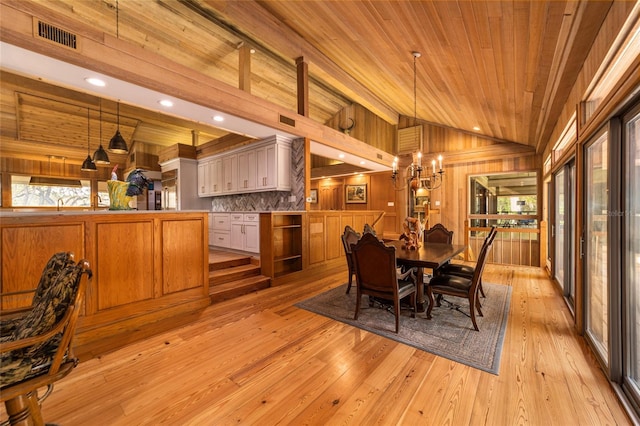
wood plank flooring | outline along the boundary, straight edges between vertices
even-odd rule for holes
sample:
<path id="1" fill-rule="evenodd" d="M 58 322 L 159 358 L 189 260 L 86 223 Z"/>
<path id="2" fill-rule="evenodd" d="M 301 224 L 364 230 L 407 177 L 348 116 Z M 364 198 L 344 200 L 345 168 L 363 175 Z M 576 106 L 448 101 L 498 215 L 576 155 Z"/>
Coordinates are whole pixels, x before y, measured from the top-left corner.
<path id="1" fill-rule="evenodd" d="M 210 306 L 176 329 L 131 344 L 126 338 L 120 349 L 86 360 L 100 350 L 85 348 L 82 362 L 67 378 L 63 379 L 43 405 L 44 420 L 65 425 L 222 425 L 277 424 L 488 425 L 626 425 L 631 423 L 583 339 L 573 329 L 570 313 L 556 289 L 540 268 L 487 265 L 484 281 L 514 287 L 499 376 L 493 375 L 433 355 L 294 307 L 296 302 L 346 282 L 346 267 L 327 269 L 291 284 L 275 287 Z"/>

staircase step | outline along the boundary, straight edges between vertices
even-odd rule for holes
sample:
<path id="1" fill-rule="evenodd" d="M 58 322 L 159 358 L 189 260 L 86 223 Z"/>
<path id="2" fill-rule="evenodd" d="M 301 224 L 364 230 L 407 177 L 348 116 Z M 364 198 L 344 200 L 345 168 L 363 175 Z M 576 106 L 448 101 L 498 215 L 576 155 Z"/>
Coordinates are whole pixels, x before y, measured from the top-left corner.
<path id="1" fill-rule="evenodd" d="M 257 262 L 253 260 L 250 256 L 242 256 L 240 257 L 234 258 L 216 261 L 210 261 L 209 266 L 209 271 L 215 271 L 233 267 L 251 264 L 256 264 Z"/>
<path id="2" fill-rule="evenodd" d="M 215 270 L 209 274 L 209 280 L 210 286 L 215 286 L 253 276 L 260 275 L 261 271 L 260 266 L 253 264 L 245 264 L 242 265 L 230 267 L 220 270 Z"/>
<path id="3" fill-rule="evenodd" d="M 270 278 L 262 275 L 257 275 L 209 287 L 209 294 L 211 303 L 219 302 L 230 299 L 256 291 L 270 287 Z"/>

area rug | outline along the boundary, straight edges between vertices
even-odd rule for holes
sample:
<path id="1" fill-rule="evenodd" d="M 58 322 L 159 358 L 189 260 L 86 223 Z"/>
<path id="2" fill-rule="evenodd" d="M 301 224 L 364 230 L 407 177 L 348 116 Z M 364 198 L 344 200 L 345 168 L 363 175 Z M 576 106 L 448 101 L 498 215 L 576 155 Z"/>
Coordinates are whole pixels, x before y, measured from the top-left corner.
<path id="1" fill-rule="evenodd" d="M 408 345 L 427 352 L 497 375 L 498 373 L 511 296 L 511 287 L 486 283 L 482 283 L 487 298 L 481 298 L 483 317 L 475 316 L 480 330 L 475 332 L 470 318 L 461 312 L 469 313 L 468 302 L 460 298 L 451 297 L 451 301 L 460 305 L 460 312 L 453 309 L 444 302 L 441 307 L 433 307 L 431 320 L 427 320 L 424 313 L 418 313 L 415 318 L 410 318 L 411 308 L 403 306 L 400 319 L 400 332 L 395 334 L 395 318 L 392 311 L 378 303 L 370 308 L 367 296 L 363 296 L 360 313 L 357 321 L 353 321 L 356 299 L 356 288 L 352 288 L 350 294 L 346 295 L 346 284 L 300 302 L 295 305 L 304 309 L 365 330 Z"/>

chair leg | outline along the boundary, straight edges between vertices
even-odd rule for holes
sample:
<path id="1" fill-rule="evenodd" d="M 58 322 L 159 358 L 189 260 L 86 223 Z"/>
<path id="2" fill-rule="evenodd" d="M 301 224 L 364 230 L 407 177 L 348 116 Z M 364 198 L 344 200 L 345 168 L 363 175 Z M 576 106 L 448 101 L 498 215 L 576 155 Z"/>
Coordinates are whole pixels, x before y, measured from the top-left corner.
<path id="1" fill-rule="evenodd" d="M 482 283 L 482 279 L 480 278 L 479 288 L 481 296 L 484 298 L 486 297 L 483 289 Z"/>
<path id="2" fill-rule="evenodd" d="M 428 285 L 426 286 L 427 294 L 429 299 L 429 303 L 427 308 L 426 315 L 427 319 L 431 319 L 431 312 L 434 304 L 434 300 L 433 293 L 431 288 L 432 287 Z"/>
<path id="3" fill-rule="evenodd" d="M 396 297 L 395 296 L 394 303 L 395 325 L 395 331 L 397 335 L 399 328 L 400 306 L 400 302 L 398 298 Z"/>
<path id="4" fill-rule="evenodd" d="M 357 295 L 356 300 L 356 307 L 355 311 L 354 320 L 357 320 L 358 318 L 359 311 L 360 307 L 361 296 L 360 287 L 358 287 Z"/>
<path id="5" fill-rule="evenodd" d="M 35 390 L 23 395 L 19 396 L 5 402 L 6 411 L 11 425 L 38 426 L 43 426 L 44 424 L 36 391 Z"/>
<path id="6" fill-rule="evenodd" d="M 348 286 L 346 292 L 346 294 L 349 294 L 350 290 L 352 286 L 352 279 L 353 275 L 350 271 L 349 273 Z"/>
<path id="7" fill-rule="evenodd" d="M 476 322 L 474 304 L 475 306 L 475 296 L 470 294 L 469 299 L 470 315 L 475 330 L 479 332 L 479 329 Z M 478 307 L 478 311 L 481 311 L 480 310 Z M 480 312 L 481 316 L 482 316 L 481 312 Z"/>

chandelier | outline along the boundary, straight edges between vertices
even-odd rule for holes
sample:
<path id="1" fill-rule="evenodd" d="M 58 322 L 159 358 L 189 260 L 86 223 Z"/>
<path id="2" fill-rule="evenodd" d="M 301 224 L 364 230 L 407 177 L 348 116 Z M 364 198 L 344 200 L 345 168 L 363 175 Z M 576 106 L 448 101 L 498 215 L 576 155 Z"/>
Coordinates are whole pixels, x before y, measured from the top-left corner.
<path id="1" fill-rule="evenodd" d="M 414 191 L 424 190 L 431 191 L 439 188 L 442 184 L 444 172 L 443 165 L 443 159 L 440 154 L 437 158 L 437 164 L 435 158 L 431 162 L 431 173 L 429 174 L 424 171 L 422 164 L 422 152 L 419 150 L 412 154 L 412 161 L 410 165 L 406 167 L 404 175 L 410 188 Z M 421 56 L 420 52 L 412 51 L 413 59 L 414 83 L 413 87 L 414 97 L 414 112 L 413 123 L 416 128 L 417 116 L 417 69 L 416 65 L 417 59 Z M 396 155 L 392 164 L 392 177 L 395 187 L 397 184 L 399 160 Z"/>

